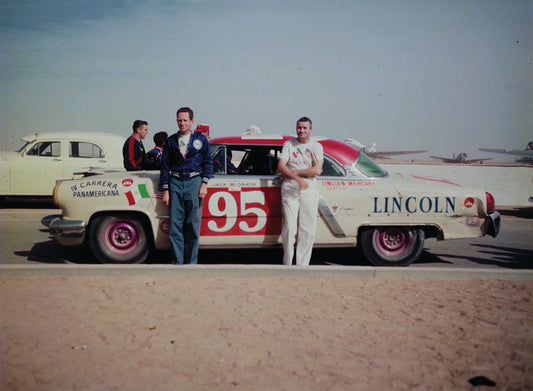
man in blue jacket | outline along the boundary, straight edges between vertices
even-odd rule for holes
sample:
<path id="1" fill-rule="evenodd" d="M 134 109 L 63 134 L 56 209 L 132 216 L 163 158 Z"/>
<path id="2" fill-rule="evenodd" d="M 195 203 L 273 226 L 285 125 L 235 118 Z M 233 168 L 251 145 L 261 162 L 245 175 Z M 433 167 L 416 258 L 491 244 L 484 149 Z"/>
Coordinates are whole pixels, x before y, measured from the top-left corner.
<path id="1" fill-rule="evenodd" d="M 189 107 L 181 107 L 176 114 L 179 131 L 168 138 L 163 148 L 160 176 L 160 185 L 163 191 L 162 200 L 165 205 L 169 206 L 170 214 L 170 221 L 169 236 L 176 259 L 174 264 L 197 264 L 197 259 L 201 219 L 202 199 L 207 195 L 207 184 L 212 175 L 213 165 L 209 150 L 208 139 L 201 132 L 192 132 L 191 128 L 194 122 L 194 113 Z"/>

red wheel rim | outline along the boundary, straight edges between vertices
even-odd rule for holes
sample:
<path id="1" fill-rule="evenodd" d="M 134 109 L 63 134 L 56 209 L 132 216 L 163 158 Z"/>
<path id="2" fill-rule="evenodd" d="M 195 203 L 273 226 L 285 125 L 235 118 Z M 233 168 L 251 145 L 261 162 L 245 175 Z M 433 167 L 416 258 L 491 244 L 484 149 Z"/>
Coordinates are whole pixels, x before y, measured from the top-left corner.
<path id="1" fill-rule="evenodd" d="M 387 228 L 383 229 L 377 230 L 374 237 L 374 242 L 377 250 L 388 257 L 398 257 L 407 253 L 414 239 L 412 231 L 400 228 Z"/>
<path id="2" fill-rule="evenodd" d="M 104 233 L 104 242 L 107 249 L 113 253 L 119 255 L 127 254 L 136 249 L 138 245 L 139 240 L 136 227 L 132 224 L 123 220 L 116 220 L 107 227 Z"/>

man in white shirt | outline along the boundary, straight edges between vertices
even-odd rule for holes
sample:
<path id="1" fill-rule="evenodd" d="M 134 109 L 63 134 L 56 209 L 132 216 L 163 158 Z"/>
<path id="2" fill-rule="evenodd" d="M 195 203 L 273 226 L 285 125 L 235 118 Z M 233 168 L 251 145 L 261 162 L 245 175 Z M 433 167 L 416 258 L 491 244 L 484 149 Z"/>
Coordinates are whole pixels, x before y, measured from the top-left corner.
<path id="1" fill-rule="evenodd" d="M 318 142 L 311 140 L 312 122 L 309 117 L 302 117 L 297 121 L 296 128 L 297 138 L 289 140 L 284 144 L 278 165 L 278 171 L 285 177 L 281 190 L 284 219 L 282 233 L 284 252 L 283 261 L 285 265 L 292 265 L 296 235 L 298 235 L 298 241 L 296 251 L 296 265 L 305 266 L 309 264 L 316 232 L 319 194 L 319 190 L 316 177 L 321 174 L 323 161 L 323 148 Z"/>

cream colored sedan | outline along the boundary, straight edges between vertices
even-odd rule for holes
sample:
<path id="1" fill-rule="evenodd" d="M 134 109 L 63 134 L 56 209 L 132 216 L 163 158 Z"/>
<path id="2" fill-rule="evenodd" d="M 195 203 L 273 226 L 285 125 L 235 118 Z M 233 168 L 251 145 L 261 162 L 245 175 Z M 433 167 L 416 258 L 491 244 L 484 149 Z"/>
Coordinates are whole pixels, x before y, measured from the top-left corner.
<path id="1" fill-rule="evenodd" d="M 56 180 L 68 178 L 72 178 L 74 173 L 91 169 L 106 169 L 115 168 L 123 171 L 122 148 L 125 138 L 115 134 L 83 132 L 53 132 L 49 133 L 38 133 L 21 138 L 25 143 L 17 152 L 1 152 L 0 157 L 0 197 L 11 196 L 51 196 Z"/>
<path id="2" fill-rule="evenodd" d="M 324 149 L 323 173 L 318 179 L 320 188 L 319 215 L 315 247 L 361 247 L 365 255 L 372 264 L 380 266 L 406 266 L 417 260 L 423 249 L 425 238 L 435 238 L 439 240 L 469 238 L 499 234 L 500 216 L 494 209 L 494 198 L 483 190 L 463 187 L 445 179 L 403 174 L 389 174 L 356 148 L 343 142 L 318 138 Z M 48 216 L 41 221 L 62 245 L 81 245 L 86 241 L 96 257 L 104 263 L 121 263 L 144 262 L 152 250 L 171 250 L 168 234 L 169 216 L 168 209 L 161 201 L 158 189 L 159 171 L 96 174 L 82 179 L 60 181 L 54 189 L 54 200 L 64 214 Z M 201 228 L 200 248 L 256 248 L 281 246 L 282 209 L 280 188 L 283 178 L 276 173 L 277 162 L 283 144 L 290 136 L 255 136 L 221 137 L 210 140 L 214 171 L 203 206 Z"/>

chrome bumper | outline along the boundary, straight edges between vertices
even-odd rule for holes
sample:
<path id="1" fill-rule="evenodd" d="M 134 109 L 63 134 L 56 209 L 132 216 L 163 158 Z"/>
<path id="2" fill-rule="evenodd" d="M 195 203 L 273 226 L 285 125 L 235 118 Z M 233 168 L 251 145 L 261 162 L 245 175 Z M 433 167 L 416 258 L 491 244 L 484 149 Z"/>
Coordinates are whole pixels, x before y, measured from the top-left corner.
<path id="1" fill-rule="evenodd" d="M 488 222 L 487 230 L 486 234 L 491 235 L 489 236 L 495 237 L 499 234 L 501 221 L 501 217 L 499 212 L 496 211 L 488 215 L 487 224 Z"/>
<path id="2" fill-rule="evenodd" d="M 62 245 L 69 246 L 78 246 L 83 243 L 86 229 L 84 221 L 74 220 L 64 220 L 62 215 L 48 215 L 41 220 L 41 223 L 48 228 L 53 238 Z"/>

